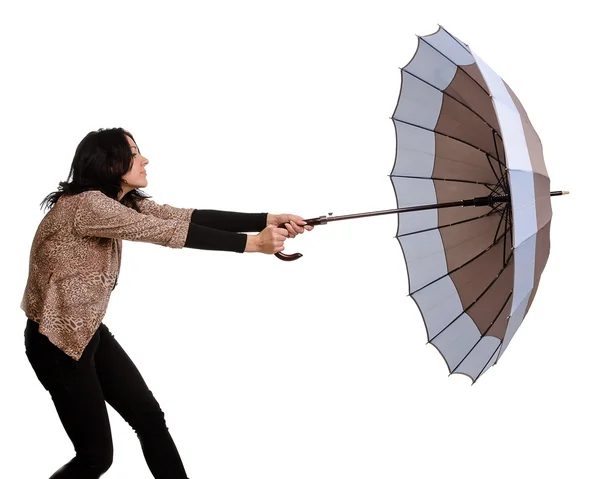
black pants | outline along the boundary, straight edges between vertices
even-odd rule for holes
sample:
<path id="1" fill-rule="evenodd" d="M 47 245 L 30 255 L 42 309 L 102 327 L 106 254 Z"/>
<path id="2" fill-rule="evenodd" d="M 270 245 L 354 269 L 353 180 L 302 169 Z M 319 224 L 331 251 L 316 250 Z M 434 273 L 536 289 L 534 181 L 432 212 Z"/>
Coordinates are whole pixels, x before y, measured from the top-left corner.
<path id="1" fill-rule="evenodd" d="M 38 331 L 38 324 L 28 318 L 25 333 L 25 346 L 27 356 L 39 380 L 51 396 L 61 421 L 74 447 L 76 455 L 72 460 L 56 472 L 50 479 L 97 479 L 110 468 L 113 458 L 113 447 L 109 420 L 105 401 L 113 407 L 130 425 L 138 435 L 146 461 L 154 477 L 158 479 L 188 479 L 180 457 L 166 425 L 163 412 L 136 367 L 104 324 L 100 326 L 88 345 L 79 361 L 75 361 L 54 345 Z"/>

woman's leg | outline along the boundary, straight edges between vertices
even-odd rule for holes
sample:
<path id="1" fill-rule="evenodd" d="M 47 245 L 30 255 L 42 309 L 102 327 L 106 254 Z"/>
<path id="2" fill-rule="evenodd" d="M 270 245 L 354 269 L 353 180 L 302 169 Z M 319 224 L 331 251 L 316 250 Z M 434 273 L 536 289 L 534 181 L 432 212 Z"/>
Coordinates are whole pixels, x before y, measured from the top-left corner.
<path id="1" fill-rule="evenodd" d="M 104 324 L 100 328 L 100 342 L 95 356 L 96 368 L 106 401 L 124 418 L 137 433 L 148 466 L 155 479 L 188 479 L 179 454 L 166 425 L 162 410 L 134 364 Z"/>
<path id="2" fill-rule="evenodd" d="M 95 334 L 79 362 L 75 361 L 50 342 L 47 337 L 39 333 L 37 323 L 28 319 L 25 335 L 26 354 L 39 380 L 51 396 L 63 426 L 73 444 L 76 455 L 71 461 L 55 473 L 50 479 L 97 479 L 108 470 L 112 463 L 113 449 L 110 426 L 102 389 L 95 371 L 93 353 L 98 344 L 99 337 Z"/>

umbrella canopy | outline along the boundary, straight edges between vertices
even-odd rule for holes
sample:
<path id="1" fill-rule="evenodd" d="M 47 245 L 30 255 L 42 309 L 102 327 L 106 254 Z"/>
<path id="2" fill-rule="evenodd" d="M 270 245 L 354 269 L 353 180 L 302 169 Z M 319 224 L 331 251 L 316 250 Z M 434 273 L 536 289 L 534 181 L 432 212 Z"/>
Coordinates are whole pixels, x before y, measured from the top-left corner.
<path id="1" fill-rule="evenodd" d="M 465 374 L 475 381 L 503 354 L 531 306 L 549 254 L 551 217 L 550 182 L 544 163 L 541 143 L 521 103 L 507 84 L 465 44 L 441 27 L 433 34 L 419 38 L 417 51 L 412 59 L 402 70 L 401 91 L 393 117 L 397 143 L 395 164 L 390 176 L 396 193 L 398 208 L 459 201 L 463 199 L 487 196 L 496 200 L 480 207 L 430 209 L 399 214 L 397 237 L 404 253 L 408 272 L 410 294 L 421 311 L 429 340 L 442 354 L 451 373 Z"/>
<path id="2" fill-rule="evenodd" d="M 551 197 L 569 193 L 550 190 L 550 182 L 543 159 L 541 143 L 521 103 L 509 86 L 465 44 L 440 27 L 433 35 L 419 37 L 417 52 L 402 70 L 402 85 L 393 118 L 397 142 L 395 162 L 391 176 L 397 200 L 397 208 L 342 216 L 323 216 L 306 220 L 308 225 L 321 225 L 335 221 L 398 213 L 399 220 L 397 234 L 407 264 L 410 294 L 421 311 L 430 343 L 440 351 L 451 373 L 465 374 L 475 381 L 496 362 L 504 352 L 531 306 L 550 251 Z M 279 259 L 292 262 L 303 255 L 276 253 Z"/>

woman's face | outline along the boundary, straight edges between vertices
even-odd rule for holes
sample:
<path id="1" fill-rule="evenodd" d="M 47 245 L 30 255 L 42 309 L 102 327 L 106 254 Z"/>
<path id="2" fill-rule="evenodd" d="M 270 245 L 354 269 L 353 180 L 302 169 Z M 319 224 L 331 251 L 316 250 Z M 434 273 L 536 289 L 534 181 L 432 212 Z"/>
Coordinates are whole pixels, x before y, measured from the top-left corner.
<path id="1" fill-rule="evenodd" d="M 123 192 L 123 196 L 133 189 L 146 187 L 148 183 L 145 168 L 149 162 L 145 157 L 140 154 L 136 144 L 129 136 L 125 136 L 128 142 L 134 155 L 131 169 L 122 178 L 126 183 L 122 184 Z"/>

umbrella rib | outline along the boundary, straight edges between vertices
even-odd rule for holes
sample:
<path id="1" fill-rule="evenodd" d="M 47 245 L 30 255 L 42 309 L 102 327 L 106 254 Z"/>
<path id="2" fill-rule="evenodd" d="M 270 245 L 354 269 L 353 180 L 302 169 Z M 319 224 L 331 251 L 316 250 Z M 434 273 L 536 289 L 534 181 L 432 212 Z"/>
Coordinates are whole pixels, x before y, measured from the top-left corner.
<path id="1" fill-rule="evenodd" d="M 490 214 L 492 213 L 496 213 L 499 208 L 504 207 L 505 210 L 505 208 L 507 204 L 505 203 L 494 203 L 493 207 L 492 205 L 492 211 L 491 209 Z M 502 211 L 504 212 L 504 210 Z"/>
<path id="2" fill-rule="evenodd" d="M 465 308 L 462 312 L 440 331 L 428 341 L 430 343 L 448 328 L 474 305 L 480 300 L 483 296 L 493 285 L 498 279 L 501 275 L 504 270 L 506 269 L 507 265 L 504 265 L 498 274 L 484 290 L 474 301 Z M 509 260 L 512 259 L 512 251 Z"/>
<path id="3" fill-rule="evenodd" d="M 501 183 L 497 183 L 491 189 L 486 183 L 486 187 L 495 195 L 499 195 L 502 191 L 503 193 L 503 187 Z"/>
<path id="4" fill-rule="evenodd" d="M 469 106 L 462 102 L 454 96 L 444 90 L 442 90 L 436 86 L 421 78 L 409 71 L 403 69 L 403 71 L 424 83 L 430 86 L 444 95 L 454 100 L 458 103 L 463 106 L 470 111 L 475 115 L 489 127 L 494 133 L 498 134 L 494 127 L 487 122 L 480 114 L 475 111 Z"/>
<path id="5" fill-rule="evenodd" d="M 510 299 L 512 295 L 512 291 L 510 291 L 508 296 L 502 305 L 500 309 L 494 319 L 485 331 L 481 335 L 479 339 L 473 346 L 469 351 L 457 365 L 452 369 L 451 374 L 453 374 L 460 366 L 464 361 L 471 353 L 486 335 L 499 317 L 502 311 Z"/>
<path id="6" fill-rule="evenodd" d="M 500 159 L 500 152 L 498 149 L 498 144 L 496 141 L 496 135 L 492 135 L 492 136 L 494 140 L 494 148 L 496 151 L 496 155 L 498 158 L 497 162 L 499 163 L 502 168 L 503 165 L 504 169 L 504 172 L 506 172 L 506 164 L 501 162 Z M 506 188 L 503 182 L 502 181 L 504 177 L 503 173 L 502 178 L 498 178 L 498 176 L 494 167 L 488 156 L 488 163 L 490 167 L 494 173 L 494 175 L 498 181 L 499 184 L 502 184 L 502 188 Z"/>
<path id="7" fill-rule="evenodd" d="M 487 183 L 467 180 L 456 179 L 452 179 L 436 177 L 426 177 L 406 175 L 400 175 L 390 174 L 389 176 L 391 177 L 411 179 L 422 179 L 426 180 L 445 181 L 474 184 L 483 185 L 496 186 L 491 183 Z"/>
<path id="8" fill-rule="evenodd" d="M 468 48 L 464 45 L 462 41 L 461 41 L 456 37 L 449 32 L 443 27 L 440 24 L 440 28 L 456 41 L 462 48 L 470 54 L 472 55 L 472 54 Z"/>
<path id="9" fill-rule="evenodd" d="M 526 300 L 530 302 L 531 298 L 526 298 L 524 297 L 515 308 L 513 303 L 513 311 L 515 311 L 520 308 L 520 307 Z M 526 296 L 532 292 L 533 292 L 534 287 L 527 292 Z M 510 314 L 509 319 L 513 316 L 513 313 Z M 503 344 L 504 340 L 504 338 L 501 343 L 501 345 Z"/>
<path id="10" fill-rule="evenodd" d="M 487 153 L 486 156 L 488 163 L 498 183 L 501 183 L 502 180 L 501 179 L 498 175 L 491 162 L 489 153 L 488 155 Z"/>
<path id="11" fill-rule="evenodd" d="M 400 235 L 396 235 L 396 238 L 399 238 L 421 233 L 430 231 L 449 227 L 462 224 L 481 219 L 496 213 L 497 206 L 502 204 L 497 204 L 492 207 L 492 210 L 485 214 L 479 216 L 456 222 L 445 225 L 428 228 L 408 233 L 404 233 Z"/>
<path id="12" fill-rule="evenodd" d="M 507 240 L 506 235 L 503 242 L 503 263 L 506 263 L 506 248 Z M 498 226 L 499 228 L 504 221 L 505 225 L 505 231 L 511 230 L 508 225 L 508 221 L 506 220 L 509 218 L 501 218 L 501 219 Z M 506 208 L 505 211 L 507 210 Z"/>
<path id="13" fill-rule="evenodd" d="M 490 156 L 493 159 L 499 163 L 502 164 L 499 160 L 492 155 L 478 147 L 466 141 L 450 135 L 433 130 L 401 119 L 393 118 L 393 120 L 402 123 L 428 131 L 432 132 L 439 135 L 449 138 L 464 144 L 485 154 Z"/>
<path id="14" fill-rule="evenodd" d="M 421 287 L 410 293 L 411 295 L 415 294 L 420 291 L 438 281 L 450 275 L 464 267 L 480 257 L 501 241 L 506 234 L 506 231 L 498 240 L 494 242 L 487 248 L 478 254 L 461 265 L 448 272 L 425 285 Z"/>
<path id="15" fill-rule="evenodd" d="M 500 135 L 493 135 L 494 145 L 496 152 L 497 159 L 493 158 L 504 168 L 503 174 L 502 172 L 502 177 L 498 179 L 499 183 L 502 187 L 504 193 L 508 194 L 509 188 L 507 180 L 507 172 L 506 159 L 503 163 L 500 159 L 500 154 L 497 143 L 496 136 L 501 139 Z M 494 168 L 488 158 L 488 160 L 492 169 Z M 495 169 L 494 172 L 495 175 Z"/>
<path id="16" fill-rule="evenodd" d="M 503 304 L 498 312 L 498 313 L 495 318 L 482 335 L 482 337 L 486 335 L 498 319 L 502 311 L 512 296 L 513 292 L 511 289 L 507 298 Z"/>
<path id="17" fill-rule="evenodd" d="M 497 183 L 496 187 L 499 187 L 499 191 L 503 191 L 501 192 L 509 196 L 509 185 L 507 181 L 508 170 L 505 166 L 503 175 L 502 176 L 499 180 L 498 185 Z"/>
<path id="18" fill-rule="evenodd" d="M 465 73 L 479 88 L 484 91 L 486 95 L 490 96 L 490 93 L 471 76 L 462 66 L 457 64 L 453 61 L 446 55 L 426 40 L 421 36 L 424 42 L 441 55 L 446 58 L 449 62 L 453 64 L 459 69 Z M 445 30 L 448 34 L 464 48 L 464 46 L 453 36 Z M 466 48 L 464 49 L 472 56 L 473 56 L 472 52 Z M 479 68 L 474 60 L 474 64 Z"/>
<path id="19" fill-rule="evenodd" d="M 494 238 L 494 241 L 496 241 L 501 226 L 504 221 L 504 216 L 506 212 L 507 208 L 504 208 L 501 215 L 496 231 Z"/>
<path id="20" fill-rule="evenodd" d="M 504 343 L 504 339 L 502 340 L 501 341 L 499 346 L 500 348 L 502 347 Z M 495 366 L 498 362 L 499 358 L 499 357 L 497 357 L 495 362 L 494 363 Z"/>
<path id="21" fill-rule="evenodd" d="M 501 183 L 503 191 L 504 192 L 508 195 L 510 195 L 510 186 L 508 178 L 508 169 L 505 169 L 505 171 L 501 179 Z"/>
<path id="22" fill-rule="evenodd" d="M 505 219 L 506 226 L 505 227 L 505 231 L 509 231 L 512 233 L 512 212 L 511 208 L 506 208 L 506 209 L 508 213 L 506 218 Z M 510 258 L 507 261 L 506 254 L 506 247 L 507 239 L 505 235 L 505 238 L 503 248 L 503 260 L 506 265 Z M 510 233 L 509 238 L 511 242 L 511 252 L 512 250 L 512 234 L 511 235 Z"/>
<path id="23" fill-rule="evenodd" d="M 501 136 L 497 133 L 499 132 L 494 131 L 495 135 L 493 135 L 494 145 L 496 152 L 497 159 L 498 163 L 506 168 L 506 161 L 502 162 L 500 159 L 500 153 L 498 149 L 498 145 L 497 143 L 496 136 L 502 140 L 503 141 Z"/>
<path id="24" fill-rule="evenodd" d="M 504 193 L 505 192 L 503 182 L 502 184 L 503 179 L 501 178 L 499 182 L 494 185 L 493 193 L 495 194 L 499 194 L 500 192 Z"/>
<path id="25" fill-rule="evenodd" d="M 492 354 L 482 369 L 477 376 L 473 381 L 473 385 L 476 382 L 486 369 L 487 366 L 490 362 L 500 347 L 501 347 L 503 343 L 501 340 L 499 344 Z"/>

